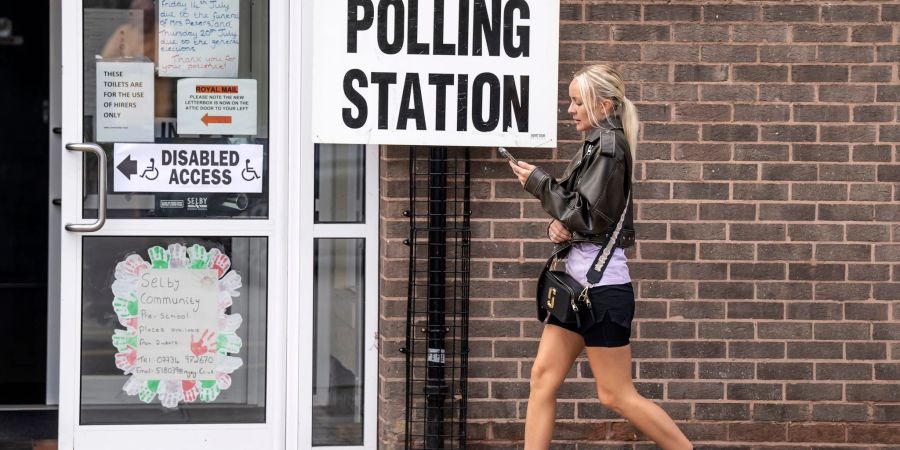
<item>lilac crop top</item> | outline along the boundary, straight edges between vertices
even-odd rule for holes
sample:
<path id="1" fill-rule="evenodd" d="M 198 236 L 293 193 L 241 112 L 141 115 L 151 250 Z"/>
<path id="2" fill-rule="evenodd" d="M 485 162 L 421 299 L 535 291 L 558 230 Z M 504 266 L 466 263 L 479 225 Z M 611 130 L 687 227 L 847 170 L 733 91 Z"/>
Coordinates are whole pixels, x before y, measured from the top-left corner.
<path id="1" fill-rule="evenodd" d="M 569 251 L 566 260 L 566 272 L 584 285 L 588 285 L 586 275 L 590 267 L 600 250 L 600 246 L 589 242 L 578 242 L 573 245 Z M 592 286 L 623 284 L 630 282 L 631 280 L 624 249 L 620 247 L 615 247 L 607 266 L 603 273 L 601 280 Z"/>

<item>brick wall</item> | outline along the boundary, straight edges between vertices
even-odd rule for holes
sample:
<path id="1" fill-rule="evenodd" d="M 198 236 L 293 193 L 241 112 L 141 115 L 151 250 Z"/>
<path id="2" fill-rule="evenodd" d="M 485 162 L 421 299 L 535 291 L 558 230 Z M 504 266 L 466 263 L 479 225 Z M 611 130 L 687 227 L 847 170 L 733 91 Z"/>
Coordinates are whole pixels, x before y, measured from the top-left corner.
<path id="1" fill-rule="evenodd" d="M 644 125 L 636 155 L 635 214 L 638 244 L 626 252 L 638 299 L 633 333 L 634 379 L 640 393 L 659 402 L 699 446 L 733 448 L 790 443 L 790 449 L 838 445 L 843 449 L 900 445 L 900 202 L 900 2 L 888 1 L 783 2 L 779 1 L 561 1 L 560 119 L 566 119 L 566 87 L 573 71 L 587 63 L 614 63 L 628 80 L 628 95 L 637 102 Z M 549 218 L 521 188 L 491 149 L 473 150 L 473 268 L 471 296 L 470 447 L 520 448 L 531 367 L 542 325 L 534 319 L 533 282 L 550 247 L 543 234 Z M 407 206 L 405 149 L 386 148 L 382 155 L 382 217 L 380 413 L 379 433 L 383 447 L 393 448 L 403 441 L 403 346 L 406 292 L 407 221 L 400 213 Z M 637 431 L 598 403 L 588 364 L 582 353 L 560 393 L 556 439 L 562 449 L 653 448 Z M 516 155 L 559 174 L 581 139 L 569 122 L 561 121 L 558 150 L 517 149 Z"/>

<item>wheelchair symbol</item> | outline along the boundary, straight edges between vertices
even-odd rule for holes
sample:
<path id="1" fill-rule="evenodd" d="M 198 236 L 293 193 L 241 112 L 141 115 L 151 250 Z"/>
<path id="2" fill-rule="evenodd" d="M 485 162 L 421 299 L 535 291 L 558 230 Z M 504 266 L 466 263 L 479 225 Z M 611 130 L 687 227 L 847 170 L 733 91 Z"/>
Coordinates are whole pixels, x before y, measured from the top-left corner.
<path id="1" fill-rule="evenodd" d="M 155 180 L 159 175 L 159 171 L 155 168 L 155 164 L 154 157 L 150 159 L 151 164 L 149 167 L 145 168 L 143 172 L 140 176 L 150 181 Z"/>
<path id="2" fill-rule="evenodd" d="M 256 179 L 261 178 L 254 169 L 250 167 L 250 159 L 246 159 L 246 167 L 242 171 L 242 178 L 246 181 L 252 181 Z"/>

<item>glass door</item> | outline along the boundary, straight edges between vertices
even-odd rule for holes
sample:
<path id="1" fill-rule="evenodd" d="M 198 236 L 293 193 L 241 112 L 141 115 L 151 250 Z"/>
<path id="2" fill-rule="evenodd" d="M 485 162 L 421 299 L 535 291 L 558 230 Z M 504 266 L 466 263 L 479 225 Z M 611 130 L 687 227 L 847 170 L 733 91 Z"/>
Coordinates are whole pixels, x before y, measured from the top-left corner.
<path id="1" fill-rule="evenodd" d="M 271 37 L 288 35 L 286 0 L 72 0 L 62 4 L 62 188 L 59 448 L 72 449 L 284 449 L 284 304 L 286 285 L 287 124 L 286 81 L 286 40 Z"/>

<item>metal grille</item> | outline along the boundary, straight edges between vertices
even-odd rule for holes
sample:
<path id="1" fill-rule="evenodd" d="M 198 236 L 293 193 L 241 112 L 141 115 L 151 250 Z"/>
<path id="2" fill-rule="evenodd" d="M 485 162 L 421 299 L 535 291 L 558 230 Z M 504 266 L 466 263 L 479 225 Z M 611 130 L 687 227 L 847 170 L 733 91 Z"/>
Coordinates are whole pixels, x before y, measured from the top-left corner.
<path id="1" fill-rule="evenodd" d="M 425 147 L 411 147 L 409 163 L 410 187 L 410 208 L 404 213 L 410 218 L 410 239 L 405 242 L 410 247 L 406 345 L 402 350 L 406 355 L 406 449 L 463 449 L 466 445 L 467 384 L 470 251 L 470 156 L 468 148 Z"/>

